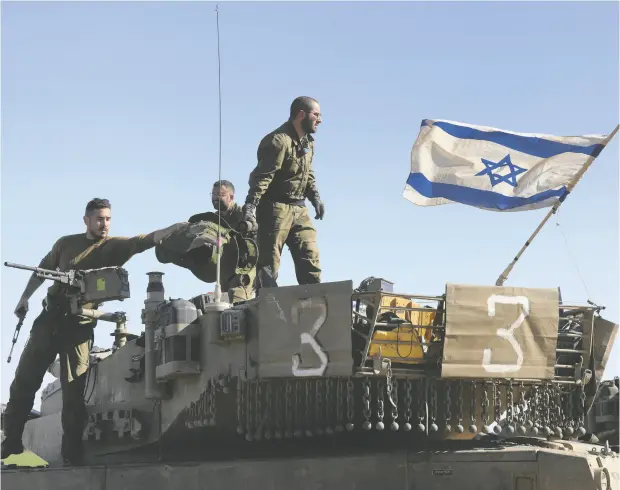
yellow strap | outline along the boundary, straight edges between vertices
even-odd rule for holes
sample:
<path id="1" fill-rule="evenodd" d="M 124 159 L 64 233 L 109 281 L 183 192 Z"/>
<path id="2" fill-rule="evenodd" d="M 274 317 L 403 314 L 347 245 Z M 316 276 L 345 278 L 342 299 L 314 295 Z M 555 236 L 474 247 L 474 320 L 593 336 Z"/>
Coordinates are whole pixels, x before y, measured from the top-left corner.
<path id="1" fill-rule="evenodd" d="M 101 246 L 109 240 L 106 238 L 94 243 L 82 252 L 75 257 L 69 261 L 69 265 L 72 267 L 76 265 L 80 262 L 89 256 L 93 251 Z"/>

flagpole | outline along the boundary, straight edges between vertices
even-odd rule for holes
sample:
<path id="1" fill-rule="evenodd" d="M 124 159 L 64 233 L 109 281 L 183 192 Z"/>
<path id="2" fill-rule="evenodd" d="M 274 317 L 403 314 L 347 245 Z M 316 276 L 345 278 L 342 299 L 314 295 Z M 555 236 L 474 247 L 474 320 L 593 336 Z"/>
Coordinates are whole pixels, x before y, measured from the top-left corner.
<path id="1" fill-rule="evenodd" d="M 600 154 L 600 151 L 598 154 L 589 156 L 583 166 L 568 185 L 565 194 L 558 200 L 522 247 L 515 257 L 498 278 L 496 282 L 496 286 L 502 286 L 518 260 L 551 216 L 556 213 L 558 208 L 564 201 L 593 162 Z M 603 142 L 601 152 L 615 135 L 618 131 L 620 126 L 619 124 L 615 128 Z"/>

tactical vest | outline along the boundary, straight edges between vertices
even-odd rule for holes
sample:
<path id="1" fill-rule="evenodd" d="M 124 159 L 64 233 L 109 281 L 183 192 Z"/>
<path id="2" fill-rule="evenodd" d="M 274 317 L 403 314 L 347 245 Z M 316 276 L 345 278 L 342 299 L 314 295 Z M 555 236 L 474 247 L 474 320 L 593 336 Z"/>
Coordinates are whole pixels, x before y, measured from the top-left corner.
<path id="1" fill-rule="evenodd" d="M 218 250 L 217 244 L 219 228 L 220 240 L 220 265 L 223 274 L 230 276 L 237 274 L 247 274 L 255 267 L 258 260 L 258 248 L 253 240 L 224 225 L 218 226 L 217 214 L 208 212 L 200 216 L 200 221 L 194 222 L 172 233 L 155 247 L 155 254 L 158 261 L 163 264 L 171 263 L 189 270 L 199 279 L 208 283 L 216 282 Z M 232 266 L 232 270 L 225 270 Z"/>

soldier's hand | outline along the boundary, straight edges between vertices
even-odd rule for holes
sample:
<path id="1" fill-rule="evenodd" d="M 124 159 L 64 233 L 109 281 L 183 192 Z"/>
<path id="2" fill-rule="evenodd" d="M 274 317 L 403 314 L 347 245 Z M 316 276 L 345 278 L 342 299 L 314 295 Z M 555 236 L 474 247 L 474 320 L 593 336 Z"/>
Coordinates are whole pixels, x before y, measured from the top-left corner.
<path id="1" fill-rule="evenodd" d="M 21 297 L 14 312 L 17 317 L 20 318 L 25 316 L 28 311 L 28 299 L 22 298 Z"/>
<path id="2" fill-rule="evenodd" d="M 242 209 L 243 213 L 243 220 L 246 221 L 256 221 L 256 206 L 252 204 L 248 203 L 245 203 Z"/>
<path id="3" fill-rule="evenodd" d="M 166 228 L 154 231 L 152 233 L 154 245 L 160 245 L 161 241 L 168 237 L 178 230 L 188 225 L 190 222 L 178 222 Z"/>
<path id="4" fill-rule="evenodd" d="M 324 216 L 325 210 L 324 205 L 320 199 L 317 199 L 313 201 L 312 202 L 316 212 L 315 219 L 317 219 L 322 220 Z"/>

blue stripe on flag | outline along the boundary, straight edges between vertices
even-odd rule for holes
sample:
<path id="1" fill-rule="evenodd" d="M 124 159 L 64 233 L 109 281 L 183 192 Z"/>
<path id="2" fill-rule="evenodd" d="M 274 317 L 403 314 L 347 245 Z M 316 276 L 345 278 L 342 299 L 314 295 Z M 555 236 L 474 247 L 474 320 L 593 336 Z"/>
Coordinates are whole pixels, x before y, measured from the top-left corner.
<path id="1" fill-rule="evenodd" d="M 597 157 L 604 147 L 604 145 L 598 144 L 591 145 L 586 147 L 577 145 L 573 145 L 547 140 L 541 138 L 524 136 L 506 133 L 501 131 L 484 131 L 441 121 L 433 122 L 433 125 L 438 127 L 455 138 L 489 141 L 523 153 L 542 158 L 549 158 L 567 152 L 580 153 Z M 424 119 L 421 126 L 431 126 L 431 121 Z"/>
<path id="2" fill-rule="evenodd" d="M 564 186 L 557 190 L 549 190 L 539 193 L 527 198 L 507 196 L 487 190 L 483 190 L 451 184 L 430 182 L 422 173 L 410 173 L 407 182 L 412 188 L 422 195 L 428 198 L 445 198 L 449 200 L 476 207 L 503 210 L 512 209 L 540 202 L 553 197 L 561 198 L 566 191 Z"/>

